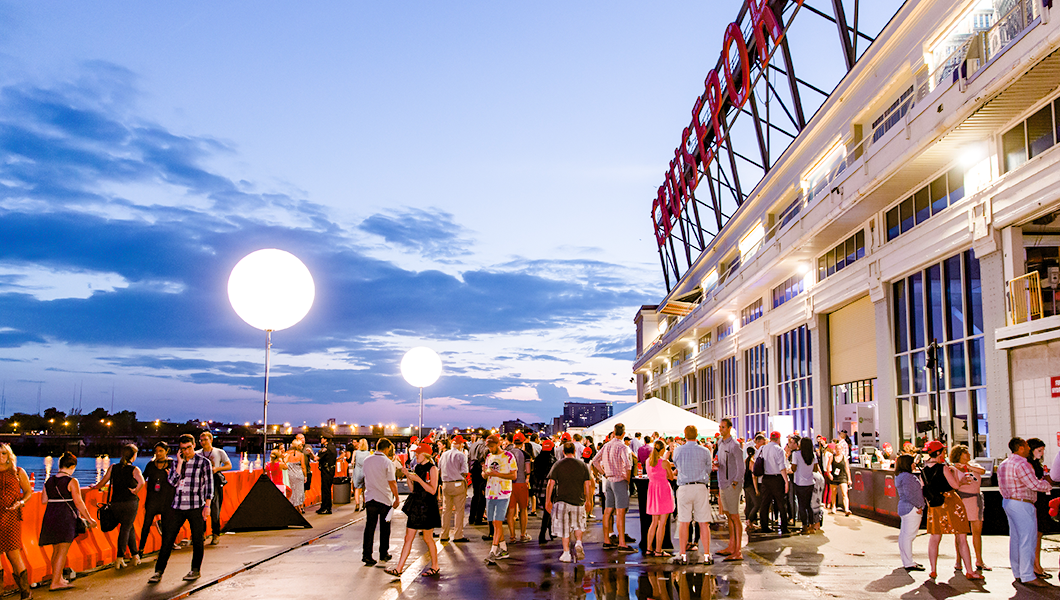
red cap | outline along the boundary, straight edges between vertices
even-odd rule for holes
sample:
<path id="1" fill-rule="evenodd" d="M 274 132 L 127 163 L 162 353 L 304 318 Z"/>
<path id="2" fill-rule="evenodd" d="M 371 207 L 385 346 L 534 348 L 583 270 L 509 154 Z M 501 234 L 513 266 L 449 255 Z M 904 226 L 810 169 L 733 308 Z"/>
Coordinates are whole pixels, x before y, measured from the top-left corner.
<path id="1" fill-rule="evenodd" d="M 516 443 L 522 443 L 526 441 L 526 439 L 524 435 L 520 432 L 516 432 L 513 437 L 513 442 Z"/>
<path id="2" fill-rule="evenodd" d="M 500 436 L 496 434 L 492 434 L 486 439 L 487 444 L 493 443 L 494 444 L 499 444 L 500 442 Z"/>
<path id="3" fill-rule="evenodd" d="M 592 448 L 588 446 L 586 446 L 583 450 L 582 456 L 585 458 L 589 458 L 592 457 Z"/>
<path id="4" fill-rule="evenodd" d="M 452 439 L 453 443 L 462 444 L 466 443 L 465 442 L 464 438 L 460 435 L 458 434 Z"/>
<path id="5" fill-rule="evenodd" d="M 782 435 L 779 431 L 772 431 L 770 435 L 770 439 L 779 439 L 783 436 Z"/>
<path id="6" fill-rule="evenodd" d="M 564 432 L 561 437 L 561 441 L 566 442 L 571 441 L 572 439 L 570 434 L 566 432 Z"/>
<path id="7" fill-rule="evenodd" d="M 414 444 L 418 442 L 419 439 L 418 436 L 411 436 L 410 439 L 410 444 Z"/>
<path id="8" fill-rule="evenodd" d="M 936 440 L 932 440 L 925 445 L 924 450 L 929 454 L 945 449 L 947 447 L 940 441 Z"/>
<path id="9" fill-rule="evenodd" d="M 420 443 L 415 448 L 415 452 L 418 454 L 424 454 L 433 455 L 433 446 L 427 443 Z"/>
<path id="10" fill-rule="evenodd" d="M 554 444 L 551 439 L 545 439 L 542 443 L 542 451 L 554 451 Z"/>

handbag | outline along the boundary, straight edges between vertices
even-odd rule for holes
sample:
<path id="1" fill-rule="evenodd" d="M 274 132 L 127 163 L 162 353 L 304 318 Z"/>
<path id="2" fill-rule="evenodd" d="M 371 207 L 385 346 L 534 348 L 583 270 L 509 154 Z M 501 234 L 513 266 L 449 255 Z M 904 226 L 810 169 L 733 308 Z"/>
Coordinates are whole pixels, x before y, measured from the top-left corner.
<path id="1" fill-rule="evenodd" d="M 97 519 L 100 525 L 100 529 L 104 532 L 112 531 L 120 525 L 118 518 L 113 509 L 111 502 L 113 494 L 113 489 L 114 485 L 113 474 L 109 484 L 108 503 L 99 504 L 97 510 Z"/>
<path id="2" fill-rule="evenodd" d="M 69 503 L 64 502 L 69 508 L 73 514 L 74 518 L 75 533 L 75 537 L 87 533 L 88 527 L 87 521 L 81 517 L 73 503 L 72 495 L 68 500 Z M 61 494 L 59 498 L 62 498 Z"/>

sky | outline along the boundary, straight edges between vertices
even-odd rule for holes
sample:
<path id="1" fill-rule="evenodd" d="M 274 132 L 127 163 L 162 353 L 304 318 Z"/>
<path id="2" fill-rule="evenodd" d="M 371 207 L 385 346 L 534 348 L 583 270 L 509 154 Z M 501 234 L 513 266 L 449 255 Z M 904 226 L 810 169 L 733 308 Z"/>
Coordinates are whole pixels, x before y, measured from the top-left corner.
<path id="1" fill-rule="evenodd" d="M 665 2 L 230 2 L 226 3 L 0 2 L 0 378 L 5 414 L 48 408 L 136 410 L 141 419 L 255 421 L 261 418 L 265 334 L 240 320 L 226 298 L 227 275 L 244 255 L 262 248 L 281 248 L 301 258 L 315 278 L 316 300 L 303 322 L 273 335 L 269 422 L 415 423 L 419 391 L 402 380 L 398 366 L 405 351 L 422 344 L 440 353 L 444 374 L 424 392 L 426 425 L 493 426 L 508 418 L 544 422 L 561 413 L 564 401 L 614 401 L 616 412 L 635 399 L 632 371 L 636 312 L 666 294 L 650 216 L 651 203 L 708 71 L 718 60 L 723 29 L 740 11 L 736 0 Z M 877 17 L 879 29 L 899 3 L 881 0 Z M 818 42 L 809 34 L 798 51 L 812 54 Z M 816 61 L 825 81 L 835 66 Z"/>

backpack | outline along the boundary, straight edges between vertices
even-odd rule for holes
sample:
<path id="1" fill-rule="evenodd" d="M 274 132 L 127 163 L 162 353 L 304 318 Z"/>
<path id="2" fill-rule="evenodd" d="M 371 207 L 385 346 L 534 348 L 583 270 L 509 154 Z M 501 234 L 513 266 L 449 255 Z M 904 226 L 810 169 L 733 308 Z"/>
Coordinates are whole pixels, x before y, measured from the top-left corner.
<path id="1" fill-rule="evenodd" d="M 760 453 L 756 458 L 754 464 L 752 471 L 755 477 L 760 477 L 765 475 L 764 468 L 764 460 Z"/>

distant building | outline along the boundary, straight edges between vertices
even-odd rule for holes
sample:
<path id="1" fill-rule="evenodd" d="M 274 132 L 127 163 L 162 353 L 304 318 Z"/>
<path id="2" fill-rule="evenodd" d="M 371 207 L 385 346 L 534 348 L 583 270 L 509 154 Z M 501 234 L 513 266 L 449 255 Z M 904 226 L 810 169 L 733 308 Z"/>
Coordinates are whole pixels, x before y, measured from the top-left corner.
<path id="1" fill-rule="evenodd" d="M 571 402 L 565 402 L 562 420 L 563 428 L 566 429 L 573 427 L 590 427 L 613 416 L 613 405 L 609 402 L 595 402 L 591 403 Z"/>
<path id="2" fill-rule="evenodd" d="M 526 423 L 518 419 L 503 422 L 501 428 L 501 433 L 512 433 L 519 431 L 527 430 L 530 426 Z"/>
<path id="3" fill-rule="evenodd" d="M 563 417 L 561 416 L 559 417 L 554 417 L 549 427 L 548 433 L 551 435 L 558 433 L 560 433 L 564 430 Z"/>
<path id="4" fill-rule="evenodd" d="M 327 426 L 330 428 L 334 429 L 336 426 L 336 419 L 332 418 L 331 418 L 327 420 Z"/>

